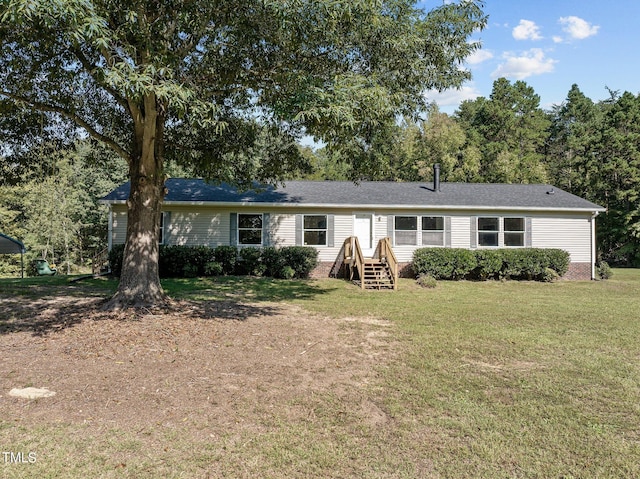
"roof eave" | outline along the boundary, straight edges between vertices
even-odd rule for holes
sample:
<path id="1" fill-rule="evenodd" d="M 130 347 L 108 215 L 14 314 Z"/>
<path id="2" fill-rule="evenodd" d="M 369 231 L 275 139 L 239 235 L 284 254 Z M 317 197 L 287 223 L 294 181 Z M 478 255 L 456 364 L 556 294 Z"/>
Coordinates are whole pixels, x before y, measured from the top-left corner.
<path id="1" fill-rule="evenodd" d="M 338 204 L 316 203 L 291 203 L 269 202 L 226 202 L 204 201 L 164 201 L 163 205 L 174 206 L 198 206 L 221 207 L 249 207 L 288 208 L 294 207 L 307 208 L 369 209 L 396 210 L 400 209 L 419 210 L 432 209 L 458 211 L 508 211 L 571 212 L 585 213 L 604 212 L 607 210 L 598 206 L 581 208 L 569 207 L 538 207 L 501 205 L 497 206 L 479 205 L 417 205 L 395 204 Z M 99 200 L 101 204 L 121 205 L 126 204 L 127 200 Z"/>

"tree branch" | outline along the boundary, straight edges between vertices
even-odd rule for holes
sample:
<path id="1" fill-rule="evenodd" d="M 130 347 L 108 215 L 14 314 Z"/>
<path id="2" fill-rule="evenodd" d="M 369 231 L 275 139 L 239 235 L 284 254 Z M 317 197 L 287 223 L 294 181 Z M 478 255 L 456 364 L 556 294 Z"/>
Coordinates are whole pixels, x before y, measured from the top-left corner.
<path id="1" fill-rule="evenodd" d="M 89 135 L 106 144 L 128 163 L 130 160 L 130 153 L 122 147 L 113 139 L 99 132 L 80 116 L 61 107 L 56 106 L 34 101 L 28 98 L 8 92 L 4 90 L 0 90 L 0 95 L 4 96 L 16 102 L 26 103 L 38 111 L 57 113 L 70 120 L 87 131 Z"/>
<path id="2" fill-rule="evenodd" d="M 85 69 L 98 85 L 99 85 L 111 95 L 121 107 L 126 110 L 128 108 L 128 104 L 125 98 L 120 95 L 116 90 L 109 86 L 105 84 L 97 78 L 95 71 L 95 65 L 87 59 L 87 58 L 77 45 L 72 48 L 72 51 L 78 59 Z"/>

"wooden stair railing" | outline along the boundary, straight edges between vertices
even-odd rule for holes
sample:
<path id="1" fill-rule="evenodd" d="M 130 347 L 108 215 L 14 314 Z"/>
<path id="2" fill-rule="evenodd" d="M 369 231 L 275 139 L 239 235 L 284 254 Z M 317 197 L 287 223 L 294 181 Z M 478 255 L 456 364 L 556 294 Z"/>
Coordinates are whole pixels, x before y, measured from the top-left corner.
<path id="1" fill-rule="evenodd" d="M 93 276 L 102 274 L 106 272 L 110 272 L 108 257 L 109 252 L 108 248 L 104 248 L 93 256 L 92 263 L 92 272 Z"/>
<path id="2" fill-rule="evenodd" d="M 362 251 L 357 237 L 353 236 L 346 239 L 342 249 L 344 252 L 343 263 L 346 267 L 345 274 L 350 280 L 354 280 L 355 273 L 357 272 L 358 280 L 361 289 L 397 289 L 398 265 L 397 260 L 391 246 L 390 238 L 385 238 L 379 242 L 373 258 L 365 258 Z"/>
<path id="3" fill-rule="evenodd" d="M 396 290 L 399 271 L 399 267 L 397 259 L 391 245 L 391 239 L 387 237 L 379 241 L 374 254 L 374 258 L 378 259 L 387 265 L 389 269 L 391 280 L 393 284 L 393 289 Z"/>

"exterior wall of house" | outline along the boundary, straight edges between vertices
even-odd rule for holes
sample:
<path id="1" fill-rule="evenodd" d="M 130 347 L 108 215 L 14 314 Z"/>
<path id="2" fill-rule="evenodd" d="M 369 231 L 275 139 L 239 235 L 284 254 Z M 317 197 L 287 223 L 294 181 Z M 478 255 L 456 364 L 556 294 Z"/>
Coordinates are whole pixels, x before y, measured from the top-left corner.
<path id="1" fill-rule="evenodd" d="M 451 227 L 445 234 L 446 247 L 475 249 L 476 216 L 504 217 L 515 216 L 528 218 L 527 242 L 531 247 L 564 249 L 570 253 L 572 266 L 567 276 L 589 280 L 592 260 L 591 214 L 571 215 L 494 211 L 485 213 L 474 211 L 457 211 L 453 214 L 442 211 L 415 210 L 373 211 L 369 209 L 272 207 L 268 208 L 257 206 L 240 208 L 178 205 L 165 205 L 165 243 L 180 245 L 206 245 L 212 247 L 230 244 L 232 235 L 232 213 L 267 213 L 269 220 L 266 226 L 269 232 L 270 244 L 277 246 L 292 246 L 296 244 L 296 214 L 323 214 L 332 215 L 333 239 L 329 246 L 318 246 L 321 273 L 326 276 L 337 258 L 345 240 L 354 234 L 354 214 L 359 213 L 373 214 L 373 248 L 379 240 L 393 234 L 393 216 L 444 216 L 451 219 L 445 223 Z M 124 243 L 126 234 L 126 206 L 114 204 L 112 212 L 111 244 Z M 406 265 L 412 261 L 413 252 L 423 245 L 399 246 L 394 244 L 394 251 L 399 262 Z M 505 242 L 502 230 L 499 235 L 501 245 Z"/>
<path id="2" fill-rule="evenodd" d="M 578 263 L 589 263 L 591 259 L 591 216 L 585 217 L 574 216 L 572 217 L 532 217 L 532 246 L 540 248 L 557 248 L 567 250 L 571 255 L 571 261 Z"/>

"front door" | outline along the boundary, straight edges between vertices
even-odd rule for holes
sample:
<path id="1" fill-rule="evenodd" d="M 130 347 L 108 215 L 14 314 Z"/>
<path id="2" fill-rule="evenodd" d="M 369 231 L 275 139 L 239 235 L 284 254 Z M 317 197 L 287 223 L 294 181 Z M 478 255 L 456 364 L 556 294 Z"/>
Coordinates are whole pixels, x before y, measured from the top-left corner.
<path id="1" fill-rule="evenodd" d="M 372 231 L 373 221 L 373 214 L 354 214 L 354 235 L 358 238 L 360 246 L 365 257 L 372 257 L 374 252 L 373 245 Z"/>

